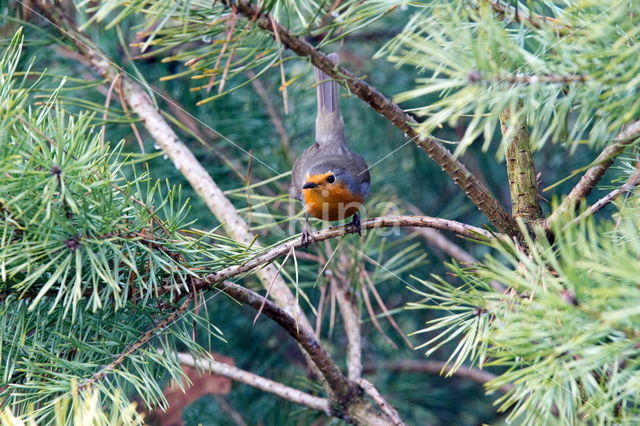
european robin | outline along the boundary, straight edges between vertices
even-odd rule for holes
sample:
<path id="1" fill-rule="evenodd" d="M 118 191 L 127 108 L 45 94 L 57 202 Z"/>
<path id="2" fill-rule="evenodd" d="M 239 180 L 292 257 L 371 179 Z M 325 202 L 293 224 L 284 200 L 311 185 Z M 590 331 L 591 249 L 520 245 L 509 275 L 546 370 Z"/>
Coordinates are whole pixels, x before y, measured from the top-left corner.
<path id="1" fill-rule="evenodd" d="M 353 152 L 347 147 L 344 131 L 344 123 L 339 109 L 338 92 L 338 83 L 331 81 L 328 75 L 316 68 L 315 75 L 317 92 L 316 142 L 305 150 L 295 162 L 293 168 L 290 195 L 302 202 L 306 213 L 302 237 L 304 245 L 310 243 L 309 215 L 325 221 L 342 220 L 353 216 L 352 223 L 356 231 L 361 235 L 361 226 L 358 212 L 367 196 L 370 188 L 370 176 L 367 164 L 361 156 Z M 333 52 L 328 58 L 336 65 L 339 61 L 339 55 Z"/>

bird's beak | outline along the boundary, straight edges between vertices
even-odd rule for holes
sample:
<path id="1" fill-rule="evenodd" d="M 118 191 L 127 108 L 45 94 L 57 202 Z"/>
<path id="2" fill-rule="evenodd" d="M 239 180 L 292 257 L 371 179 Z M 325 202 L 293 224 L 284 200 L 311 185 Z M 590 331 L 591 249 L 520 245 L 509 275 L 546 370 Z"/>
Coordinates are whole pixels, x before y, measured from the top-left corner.
<path id="1" fill-rule="evenodd" d="M 310 189 L 318 187 L 318 184 L 312 182 L 308 182 L 303 185 L 302 189 Z"/>

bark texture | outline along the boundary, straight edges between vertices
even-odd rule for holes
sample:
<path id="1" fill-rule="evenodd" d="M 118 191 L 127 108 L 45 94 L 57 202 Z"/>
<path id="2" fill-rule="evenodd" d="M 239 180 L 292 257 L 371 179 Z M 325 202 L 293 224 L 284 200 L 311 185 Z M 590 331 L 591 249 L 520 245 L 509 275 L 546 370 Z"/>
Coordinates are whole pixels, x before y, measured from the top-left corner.
<path id="1" fill-rule="evenodd" d="M 520 217 L 527 223 L 539 220 L 543 215 L 538 200 L 538 196 L 535 167 L 531 150 L 529 133 L 525 117 L 518 117 L 517 113 L 509 107 L 502 112 L 500 118 L 503 137 L 511 139 L 506 152 L 507 169 L 512 205 L 512 216 Z"/>

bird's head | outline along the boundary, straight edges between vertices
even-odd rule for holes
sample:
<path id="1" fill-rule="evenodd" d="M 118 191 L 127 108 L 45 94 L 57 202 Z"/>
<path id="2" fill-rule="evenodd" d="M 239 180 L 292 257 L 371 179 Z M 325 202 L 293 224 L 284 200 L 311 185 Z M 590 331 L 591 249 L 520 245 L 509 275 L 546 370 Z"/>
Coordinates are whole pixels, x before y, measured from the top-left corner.
<path id="1" fill-rule="evenodd" d="M 312 216 L 325 220 L 339 220 L 354 215 L 362 205 L 367 194 L 369 183 L 360 180 L 347 170 L 331 166 L 322 165 L 314 167 L 307 173 L 302 190 L 304 203 L 307 210 Z"/>
<path id="2" fill-rule="evenodd" d="M 315 192 L 331 192 L 335 188 L 339 186 L 343 186 L 343 182 L 339 181 L 338 180 L 335 172 L 330 170 L 326 172 L 322 173 L 315 174 L 307 173 L 304 184 L 301 188 L 306 191 L 311 190 Z"/>
<path id="3" fill-rule="evenodd" d="M 353 179 L 348 172 L 338 169 L 322 167 L 316 167 L 308 172 L 305 178 L 305 182 L 302 188 L 303 192 L 312 193 L 323 198 L 330 198 L 332 194 L 339 192 L 350 191 L 354 190 L 352 183 Z"/>
<path id="4" fill-rule="evenodd" d="M 306 175 L 304 184 L 302 187 L 303 193 L 312 193 L 323 198 L 331 198 L 336 197 L 345 198 L 364 199 L 367 195 L 369 186 L 369 182 L 363 182 L 355 175 L 348 170 L 323 164 L 311 169 Z"/>

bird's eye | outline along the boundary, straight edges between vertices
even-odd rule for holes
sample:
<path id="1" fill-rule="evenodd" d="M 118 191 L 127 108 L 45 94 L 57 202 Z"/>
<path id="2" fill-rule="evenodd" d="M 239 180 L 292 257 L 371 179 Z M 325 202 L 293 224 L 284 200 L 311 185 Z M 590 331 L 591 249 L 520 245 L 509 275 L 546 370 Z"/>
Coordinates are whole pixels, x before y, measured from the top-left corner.
<path id="1" fill-rule="evenodd" d="M 333 175 L 331 175 L 327 177 L 327 182 L 331 184 L 335 182 L 335 176 Z"/>

